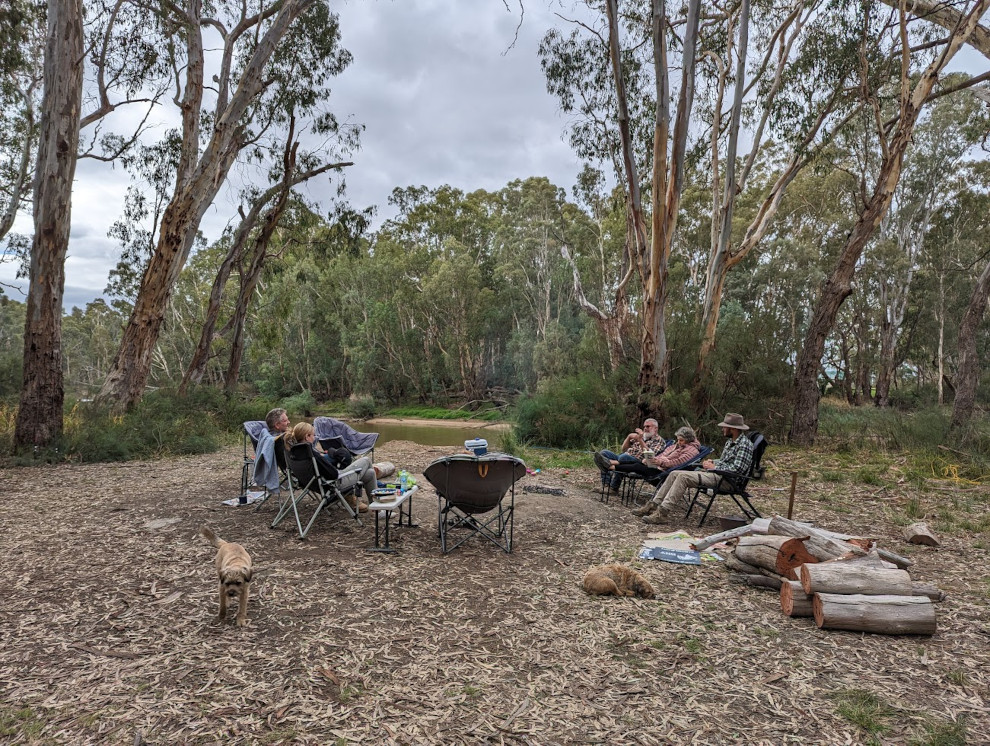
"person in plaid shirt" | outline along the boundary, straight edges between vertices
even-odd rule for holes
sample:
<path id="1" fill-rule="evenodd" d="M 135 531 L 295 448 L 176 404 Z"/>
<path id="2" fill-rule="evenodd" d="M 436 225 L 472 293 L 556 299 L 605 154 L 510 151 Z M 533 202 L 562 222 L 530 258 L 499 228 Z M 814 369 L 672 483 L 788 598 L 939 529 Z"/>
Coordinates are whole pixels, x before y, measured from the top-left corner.
<path id="1" fill-rule="evenodd" d="M 723 478 L 712 470 L 728 471 L 748 475 L 753 461 L 753 442 L 742 434 L 749 429 L 740 413 L 728 413 L 719 425 L 728 439 L 718 460 L 707 459 L 702 464 L 702 471 L 677 471 L 668 476 L 655 493 L 654 497 L 641 508 L 632 512 L 641 517 L 646 524 L 659 525 L 667 522 L 672 508 L 682 500 L 687 490 L 699 486 L 714 487 L 720 484 Z"/>

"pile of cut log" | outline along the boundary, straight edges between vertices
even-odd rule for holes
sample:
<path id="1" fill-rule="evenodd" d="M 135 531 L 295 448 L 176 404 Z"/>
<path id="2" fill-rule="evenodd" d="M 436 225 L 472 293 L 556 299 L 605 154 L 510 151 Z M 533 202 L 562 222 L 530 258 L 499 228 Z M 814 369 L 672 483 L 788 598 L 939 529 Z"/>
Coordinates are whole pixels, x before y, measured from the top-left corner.
<path id="1" fill-rule="evenodd" d="M 726 553 L 726 566 L 735 572 L 733 581 L 779 591 L 782 612 L 793 617 L 813 617 L 818 628 L 851 630 L 887 634 L 935 634 L 936 620 L 933 602 L 944 601 L 945 595 L 938 588 L 911 580 L 908 569 L 913 564 L 910 559 L 877 547 L 873 539 L 841 534 L 777 516 L 771 519 L 756 519 L 750 524 L 701 539 L 692 546 L 699 551 L 725 541 L 732 547 Z"/>

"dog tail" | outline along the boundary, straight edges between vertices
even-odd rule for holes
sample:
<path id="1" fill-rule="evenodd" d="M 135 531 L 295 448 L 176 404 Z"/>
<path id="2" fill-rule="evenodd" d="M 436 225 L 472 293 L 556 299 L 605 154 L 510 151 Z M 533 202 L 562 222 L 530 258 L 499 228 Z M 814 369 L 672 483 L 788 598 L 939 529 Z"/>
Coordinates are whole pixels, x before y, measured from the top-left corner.
<path id="1" fill-rule="evenodd" d="M 223 542 L 215 534 L 206 524 L 200 527 L 200 535 L 211 543 L 215 547 L 219 548 Z"/>

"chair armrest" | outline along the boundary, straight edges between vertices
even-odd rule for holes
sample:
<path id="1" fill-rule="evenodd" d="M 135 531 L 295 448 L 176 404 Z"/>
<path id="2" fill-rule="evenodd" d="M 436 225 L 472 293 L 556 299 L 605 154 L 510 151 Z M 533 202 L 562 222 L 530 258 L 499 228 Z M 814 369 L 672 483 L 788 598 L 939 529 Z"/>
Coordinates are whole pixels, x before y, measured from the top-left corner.
<path id="1" fill-rule="evenodd" d="M 720 476 L 731 484 L 733 488 L 740 491 L 745 488 L 749 478 L 747 475 L 732 471 L 714 469 L 709 471 Z"/>

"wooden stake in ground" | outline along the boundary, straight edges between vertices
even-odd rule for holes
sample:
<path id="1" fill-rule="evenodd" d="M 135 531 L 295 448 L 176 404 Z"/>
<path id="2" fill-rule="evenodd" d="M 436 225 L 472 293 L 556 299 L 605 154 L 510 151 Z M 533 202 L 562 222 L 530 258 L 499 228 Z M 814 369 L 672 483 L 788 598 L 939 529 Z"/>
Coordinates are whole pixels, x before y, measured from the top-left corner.
<path id="1" fill-rule="evenodd" d="M 928 526 L 922 522 L 912 524 L 904 529 L 903 535 L 906 541 L 910 543 L 915 544 L 936 547 L 940 546 L 940 543 Z"/>
<path id="2" fill-rule="evenodd" d="M 809 594 L 818 593 L 833 593 L 879 595 L 913 595 L 913 585 L 909 574 L 906 570 L 878 568 L 862 564 L 848 564 L 841 561 L 803 565 L 800 569 L 800 581 L 805 592 Z"/>
<path id="3" fill-rule="evenodd" d="M 781 583 L 780 590 L 780 599 L 781 609 L 785 615 L 792 617 L 809 617 L 813 616 L 812 596 L 806 594 L 800 582 L 786 580 Z"/>
<path id="4" fill-rule="evenodd" d="M 805 563 L 817 563 L 817 559 L 809 553 L 800 539 L 782 536 L 771 536 L 745 536 L 740 538 L 735 550 L 737 558 L 751 565 L 766 569 L 791 580 L 797 580 L 795 569 Z"/>
<path id="5" fill-rule="evenodd" d="M 859 594 L 850 595 L 819 593 L 813 597 L 813 612 L 816 625 L 823 629 L 840 629 L 893 635 L 904 634 L 933 635 L 936 631 L 936 619 L 933 605 L 928 597 L 887 595 L 872 596 Z"/>
<path id="6" fill-rule="evenodd" d="M 787 514 L 787 518 L 788 520 L 792 519 L 796 488 L 798 474 L 795 472 L 791 472 L 791 485 L 788 505 Z"/>

